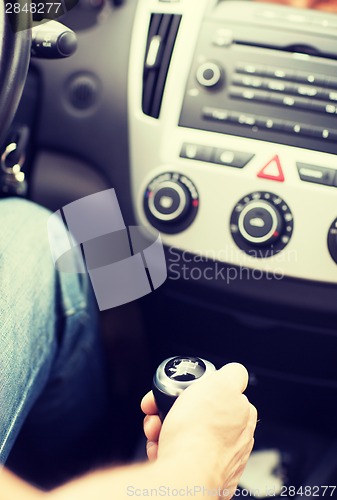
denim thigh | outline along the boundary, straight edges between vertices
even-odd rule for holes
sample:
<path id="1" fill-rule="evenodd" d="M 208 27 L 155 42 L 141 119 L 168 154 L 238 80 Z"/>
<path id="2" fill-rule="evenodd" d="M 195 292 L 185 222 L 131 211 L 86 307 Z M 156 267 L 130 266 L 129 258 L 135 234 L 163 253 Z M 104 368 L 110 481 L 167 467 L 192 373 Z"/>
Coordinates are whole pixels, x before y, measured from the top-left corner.
<path id="1" fill-rule="evenodd" d="M 104 360 L 97 326 L 98 310 L 89 284 L 85 276 L 55 272 L 50 253 L 47 231 L 48 211 L 29 202 L 17 199 L 8 199 L 0 201 L 0 293 L 0 463 L 5 463 L 25 478 L 44 486 L 58 483 L 90 466 L 92 462 L 104 445 L 104 437 L 108 430 L 108 395 Z"/>

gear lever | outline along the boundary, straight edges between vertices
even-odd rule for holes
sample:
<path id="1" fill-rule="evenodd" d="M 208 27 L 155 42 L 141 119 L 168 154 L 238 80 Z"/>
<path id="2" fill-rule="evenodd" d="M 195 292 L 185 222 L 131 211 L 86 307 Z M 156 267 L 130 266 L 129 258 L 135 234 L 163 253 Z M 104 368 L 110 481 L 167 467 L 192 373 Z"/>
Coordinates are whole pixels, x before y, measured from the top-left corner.
<path id="1" fill-rule="evenodd" d="M 214 365 L 208 361 L 197 357 L 181 356 L 176 356 L 164 360 L 158 367 L 153 379 L 153 390 L 154 396 L 159 412 L 159 418 L 163 421 L 178 396 L 189 386 L 196 380 L 216 370 Z"/>

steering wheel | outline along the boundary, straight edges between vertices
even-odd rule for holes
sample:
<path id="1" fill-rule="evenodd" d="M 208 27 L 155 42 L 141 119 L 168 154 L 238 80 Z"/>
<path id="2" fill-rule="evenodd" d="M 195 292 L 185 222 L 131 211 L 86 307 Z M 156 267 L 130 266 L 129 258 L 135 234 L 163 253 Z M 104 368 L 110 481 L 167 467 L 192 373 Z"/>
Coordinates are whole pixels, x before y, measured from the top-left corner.
<path id="1" fill-rule="evenodd" d="M 25 12 L 13 13 L 6 13 L 9 4 L 3 0 L 0 0 L 0 146 L 5 138 L 6 133 L 12 121 L 21 97 L 29 65 L 31 45 L 31 16 Z"/>

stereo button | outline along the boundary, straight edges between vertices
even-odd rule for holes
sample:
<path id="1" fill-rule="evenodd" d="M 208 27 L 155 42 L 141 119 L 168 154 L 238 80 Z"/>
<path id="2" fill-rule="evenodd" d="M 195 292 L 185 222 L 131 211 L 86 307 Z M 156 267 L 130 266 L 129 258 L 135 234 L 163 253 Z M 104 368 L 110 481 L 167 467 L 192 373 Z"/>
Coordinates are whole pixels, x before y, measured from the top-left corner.
<path id="1" fill-rule="evenodd" d="M 252 75 L 260 75 L 262 76 L 266 74 L 266 68 L 262 66 L 248 63 L 238 63 L 236 66 L 236 71 L 239 73 L 247 74 Z"/>
<path id="2" fill-rule="evenodd" d="M 285 126 L 285 122 L 281 121 L 283 120 L 274 119 L 266 117 L 257 117 L 256 120 L 256 126 L 259 128 L 278 131 L 283 131 Z"/>
<path id="3" fill-rule="evenodd" d="M 311 127 L 307 125 L 299 123 L 293 122 L 286 122 L 284 126 L 284 130 L 289 133 L 298 135 L 303 136 L 311 136 Z"/>
<path id="4" fill-rule="evenodd" d="M 337 92 L 329 92 L 328 98 L 333 101 L 337 101 Z"/>
<path id="5" fill-rule="evenodd" d="M 301 83 L 307 84 L 324 85 L 325 82 L 327 78 L 321 75 L 315 75 L 315 74 L 299 72 L 295 74 L 295 80 Z"/>
<path id="6" fill-rule="evenodd" d="M 232 97 L 247 100 L 266 102 L 269 100 L 269 96 L 268 92 L 260 91 L 258 90 L 244 89 L 233 87 L 231 87 L 229 93 L 231 98 Z"/>
<path id="7" fill-rule="evenodd" d="M 308 182 L 330 186 L 334 185 L 336 170 L 323 167 L 305 164 L 306 163 L 297 163 L 298 172 L 301 180 Z"/>
<path id="8" fill-rule="evenodd" d="M 212 44 L 218 47 L 227 47 L 231 45 L 233 41 L 233 36 L 234 36 L 232 31 L 227 29 L 220 29 L 215 33 Z"/>
<path id="9" fill-rule="evenodd" d="M 299 86 L 297 90 L 298 94 L 302 96 L 313 97 L 317 96 L 318 92 L 318 89 L 315 87 L 309 86 L 305 86 Z"/>
<path id="10" fill-rule="evenodd" d="M 253 116 L 252 115 L 240 114 L 238 117 L 238 123 L 241 125 L 246 125 L 251 127 L 255 126 L 256 122 L 256 118 Z"/>
<path id="11" fill-rule="evenodd" d="M 253 76 L 248 76 L 235 74 L 233 78 L 232 83 L 236 85 L 247 87 L 260 88 L 262 88 L 263 84 L 263 79 Z"/>
<path id="12" fill-rule="evenodd" d="M 329 77 L 325 79 L 325 86 L 333 89 L 337 89 L 337 78 L 331 77 Z"/>
<path id="13" fill-rule="evenodd" d="M 313 137 L 317 139 L 330 141 L 335 142 L 337 141 L 337 130 L 325 128 L 315 127 L 310 127 L 309 129 L 308 127 L 308 132 L 306 135 Z"/>
<path id="14" fill-rule="evenodd" d="M 220 108 L 204 107 L 202 111 L 202 117 L 209 120 L 223 122 L 227 121 L 229 119 L 230 115 L 229 111 Z"/>
<path id="15" fill-rule="evenodd" d="M 317 112 L 333 115 L 337 113 L 337 105 L 336 105 L 332 103 L 321 101 L 323 102 L 315 101 L 308 101 L 308 109 L 310 109 Z"/>
<path id="16" fill-rule="evenodd" d="M 337 102 L 337 92 L 335 89 L 334 91 L 328 90 L 323 90 L 323 88 L 320 92 L 320 97 L 326 100 Z"/>
<path id="17" fill-rule="evenodd" d="M 282 81 L 280 81 L 270 80 L 266 82 L 266 88 L 273 91 L 284 92 L 286 91 L 286 84 Z"/>
<path id="18" fill-rule="evenodd" d="M 295 76 L 294 72 L 290 70 L 282 68 L 267 68 L 265 72 L 266 76 L 280 80 L 293 80 Z"/>
<path id="19" fill-rule="evenodd" d="M 217 148 L 214 152 L 213 162 L 217 164 L 238 168 L 242 168 L 255 156 L 249 153 L 241 152 Z"/>
<path id="20" fill-rule="evenodd" d="M 212 148 L 210 147 L 204 146 L 188 143 L 184 143 L 181 150 L 180 157 L 190 159 L 192 160 L 205 161 L 207 162 L 211 160 L 212 152 Z"/>
<path id="21" fill-rule="evenodd" d="M 219 84 L 222 78 L 222 70 L 218 64 L 211 62 L 207 62 L 200 65 L 198 69 L 196 75 L 197 80 L 200 85 L 204 87 L 214 87 Z"/>

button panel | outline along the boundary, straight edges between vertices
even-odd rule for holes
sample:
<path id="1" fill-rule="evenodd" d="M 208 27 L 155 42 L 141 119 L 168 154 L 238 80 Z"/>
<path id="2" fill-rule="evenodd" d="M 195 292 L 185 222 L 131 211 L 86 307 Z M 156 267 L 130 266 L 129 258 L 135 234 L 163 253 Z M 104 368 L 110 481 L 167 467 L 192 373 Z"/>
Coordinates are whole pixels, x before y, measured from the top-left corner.
<path id="1" fill-rule="evenodd" d="M 264 103 L 289 107 L 296 109 L 307 109 L 330 115 L 337 114 L 337 93 L 336 91 L 337 79 L 309 73 L 297 72 L 281 68 L 272 68 L 264 66 L 241 62 L 236 65 L 229 92 L 231 98 L 255 101 Z"/>
<path id="2" fill-rule="evenodd" d="M 144 58 L 138 51 L 144 49 L 148 35 L 144 20 L 150 18 L 152 3 L 141 0 L 140 4 L 143 14 L 139 16 L 131 51 L 129 97 L 130 154 L 132 192 L 135 218 L 140 225 L 150 224 L 160 229 L 174 272 L 176 257 L 170 249 L 179 248 L 184 257 L 184 252 L 223 263 L 230 269 L 257 271 L 255 283 L 251 283 L 252 293 L 261 293 L 260 275 L 273 276 L 279 274 L 288 278 L 337 284 L 337 264 L 330 255 L 327 242 L 329 228 L 337 217 L 335 188 L 329 185 L 310 183 L 300 178 L 296 162 L 337 170 L 337 121 L 335 113 L 317 111 L 316 106 L 328 105 L 336 106 L 337 78 L 337 31 L 330 43 L 326 32 L 312 36 L 303 29 L 293 33 L 282 26 L 276 29 L 258 19 L 254 27 L 251 15 L 246 22 L 244 9 L 231 8 L 239 20 L 233 22 L 229 16 L 213 19 L 205 2 L 182 1 L 184 20 L 173 54 L 169 77 L 166 82 L 161 116 L 158 120 L 145 118 L 139 111 L 139 101 L 142 94 L 142 69 Z M 278 238 L 273 230 L 275 219 L 264 205 L 251 205 L 240 221 L 248 251 L 254 248 L 255 254 L 241 250 L 235 241 L 233 232 L 239 229 L 239 224 L 230 226 L 231 215 L 239 200 L 245 203 L 249 193 L 262 194 L 261 190 L 273 191 L 272 203 L 282 216 L 281 233 Z M 164 184 L 156 189 L 157 182 L 174 181 L 175 174 L 180 182 L 190 179 L 201 198 L 195 198 L 182 186 L 191 207 L 172 221 L 155 219 L 148 208 L 149 198 L 155 191 L 157 212 L 177 211 L 177 195 Z M 196 78 L 198 68 L 206 61 L 213 61 L 220 65 L 223 72 L 221 84 L 211 87 L 200 85 Z M 281 104 L 229 97 L 229 87 L 275 95 Z M 257 175 L 275 155 L 279 156 L 285 179 L 283 183 L 261 178 Z M 279 45 L 290 43 L 292 38 L 298 43 L 307 41 L 321 51 L 315 55 L 304 55 L 278 50 Z M 236 152 L 246 152 L 255 156 L 243 169 L 230 167 Z M 251 70 L 247 74 L 234 70 L 239 60 L 271 71 L 263 76 Z M 285 213 L 296 221 L 290 238 L 291 226 L 283 215 L 283 207 L 291 209 L 292 214 Z M 270 238 L 273 245 L 286 244 L 282 251 L 271 257 Z M 277 169 L 271 165 L 263 173 L 275 178 L 279 176 Z M 210 287 L 219 288 L 219 275 L 209 280 Z M 218 2 L 217 8 L 227 10 L 232 2 Z M 220 149 L 220 164 L 212 163 L 215 151 Z M 331 252 L 335 252 L 336 236 L 331 232 Z M 311 103 L 312 108 L 293 106 L 301 102 Z M 175 98 L 177 87 L 186 93 Z M 257 8 L 257 4 L 246 2 L 247 7 Z M 200 205 L 193 221 L 189 218 L 195 215 L 194 207 Z M 202 116 L 203 110 L 210 111 L 207 117 Z M 265 192 L 263 201 L 270 203 Z M 190 146 L 182 151 L 184 142 Z M 270 242 L 260 241 L 267 236 Z M 333 57 L 327 57 L 329 49 Z M 221 166 L 226 161 L 230 166 Z"/>
<path id="3" fill-rule="evenodd" d="M 231 149 L 216 148 L 188 143 L 184 143 L 181 150 L 180 157 L 195 160 L 204 161 L 216 164 L 238 168 L 244 168 L 254 156 L 254 154 L 245 152 L 231 150 Z"/>
<path id="4" fill-rule="evenodd" d="M 304 137 L 310 137 L 334 143 L 337 141 L 337 129 L 313 126 L 295 121 L 289 121 L 256 115 L 240 113 L 226 109 L 208 107 L 204 107 L 202 111 L 202 115 L 205 120 L 221 123 L 231 123 L 242 126 L 249 127 L 257 132 L 260 129 L 268 130 L 278 132 L 290 133 Z M 294 101 L 293 98 L 289 98 L 288 102 L 288 106 L 292 106 Z M 283 100 L 286 98 L 280 96 Z M 246 91 L 250 92 L 254 91 Z"/>
<path id="5" fill-rule="evenodd" d="M 240 23 L 231 25 L 230 21 L 221 23 L 214 20 L 214 23 L 204 24 L 200 34 L 186 87 L 185 97 L 179 121 L 179 126 L 276 143 L 333 154 L 337 154 L 337 64 L 335 59 L 329 57 L 329 42 L 322 38 L 322 44 L 327 47 L 318 54 L 302 54 L 300 49 L 289 52 L 277 49 L 282 39 L 275 40 L 269 45 L 264 43 L 272 35 L 270 27 L 258 27 L 248 34 Z M 213 87 L 200 86 L 196 80 L 197 70 L 208 62 L 220 63 L 222 75 L 221 84 Z M 257 41 L 256 47 L 250 38 L 254 36 Z M 240 39 L 240 44 L 231 42 Z M 262 37 L 265 29 L 266 40 Z M 288 35 L 284 33 L 285 43 Z"/>
<path id="6" fill-rule="evenodd" d="M 337 106 L 336 99 L 333 98 L 337 95 L 335 92 L 329 92 L 328 95 L 333 97 L 332 102 L 323 101 L 307 99 L 293 95 L 284 95 L 280 93 L 273 93 L 261 90 L 242 88 L 243 87 L 232 86 L 229 90 L 229 94 L 231 98 L 246 100 L 287 107 L 291 107 L 295 109 L 312 110 L 321 113 L 332 115 L 337 114 Z M 304 90 L 304 87 L 299 87 L 299 92 L 303 93 L 298 95 L 305 95 L 304 92 L 309 92 L 309 90 Z M 280 85 L 277 90 L 275 85 L 275 90 L 282 93 Z"/>
<path id="7" fill-rule="evenodd" d="M 181 158 L 211 163 L 213 164 L 227 166 L 237 168 L 243 168 L 256 156 L 252 153 L 244 152 L 230 149 L 218 148 L 192 143 L 183 143 L 180 154 Z M 302 181 L 334 187 L 337 187 L 337 170 L 331 168 L 309 164 L 301 162 L 296 162 L 298 172 L 299 176 Z M 256 175 L 260 178 L 270 179 L 283 182 L 285 179 L 278 155 L 276 155 Z M 263 122 L 261 118 L 255 118 L 256 127 L 263 125 L 271 129 L 282 130 L 287 127 L 295 133 L 305 133 L 306 129 L 301 127 L 299 124 L 283 123 L 281 129 L 278 121 L 267 119 Z M 228 120 L 230 113 L 227 112 L 222 115 L 226 115 Z"/>
<path id="8" fill-rule="evenodd" d="M 296 71 L 285 68 L 276 67 L 272 68 L 269 66 L 259 65 L 243 62 L 236 63 L 235 69 L 237 73 L 267 77 L 298 82 L 304 84 L 312 84 L 324 86 L 331 86 L 336 83 L 337 86 L 337 79 L 332 79 L 324 75 L 315 74 L 307 72 Z M 331 88 L 337 88 L 336 86 Z"/>

